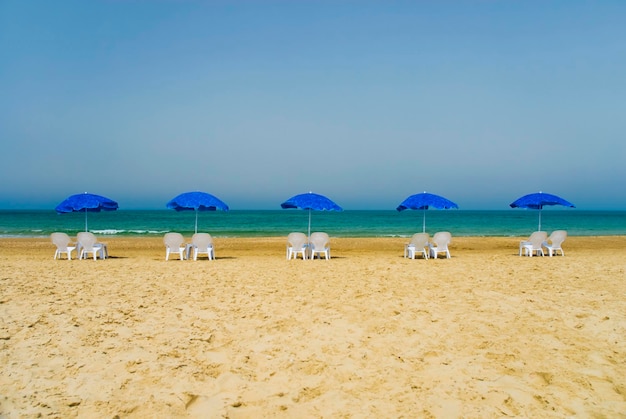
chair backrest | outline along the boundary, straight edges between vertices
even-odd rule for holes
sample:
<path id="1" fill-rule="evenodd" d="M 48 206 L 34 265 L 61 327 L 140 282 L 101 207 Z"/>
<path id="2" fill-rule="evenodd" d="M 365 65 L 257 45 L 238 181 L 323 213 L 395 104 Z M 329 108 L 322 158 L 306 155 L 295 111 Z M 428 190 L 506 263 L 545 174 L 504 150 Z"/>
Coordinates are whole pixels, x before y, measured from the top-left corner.
<path id="1" fill-rule="evenodd" d="M 447 232 L 436 232 L 433 237 L 433 241 L 436 245 L 438 247 L 443 248 L 447 248 L 448 244 L 450 244 L 451 240 L 451 233 Z"/>
<path id="2" fill-rule="evenodd" d="M 175 232 L 169 232 L 164 235 L 164 243 L 167 248 L 174 249 L 179 249 L 182 245 L 184 241 L 183 235 L 179 233 Z"/>
<path id="3" fill-rule="evenodd" d="M 418 248 L 423 248 L 427 246 L 429 239 L 430 238 L 428 233 L 417 233 L 412 236 L 409 245 Z"/>
<path id="4" fill-rule="evenodd" d="M 89 232 L 79 232 L 77 235 L 77 242 L 80 243 L 81 247 L 86 250 L 90 251 L 93 250 L 93 246 L 97 243 L 97 239 L 93 233 Z"/>
<path id="5" fill-rule="evenodd" d="M 293 248 L 294 250 L 298 250 L 303 248 L 307 242 L 307 238 L 306 234 L 299 232 L 291 232 L 287 237 L 287 244 Z"/>
<path id="6" fill-rule="evenodd" d="M 71 241 L 70 237 L 65 233 L 61 232 L 55 232 L 50 235 L 52 243 L 60 250 L 66 250 Z"/>
<path id="7" fill-rule="evenodd" d="M 528 240 L 532 245 L 534 249 L 540 249 L 542 245 L 543 242 L 546 241 L 547 237 L 547 233 L 544 231 L 534 231 L 530 236 Z"/>
<path id="8" fill-rule="evenodd" d="M 192 237 L 192 244 L 200 250 L 204 250 L 205 251 L 210 247 L 212 247 L 213 243 L 213 241 L 211 235 L 207 233 L 195 233 Z"/>
<path id="9" fill-rule="evenodd" d="M 311 234 L 310 240 L 313 250 L 319 249 L 323 249 L 327 247 L 328 247 L 330 239 L 329 238 L 328 234 L 323 232 L 315 232 Z"/>
<path id="10" fill-rule="evenodd" d="M 556 230 L 551 233 L 548 239 L 551 243 L 553 247 L 559 247 L 566 238 L 567 236 L 567 231 L 563 230 Z"/>

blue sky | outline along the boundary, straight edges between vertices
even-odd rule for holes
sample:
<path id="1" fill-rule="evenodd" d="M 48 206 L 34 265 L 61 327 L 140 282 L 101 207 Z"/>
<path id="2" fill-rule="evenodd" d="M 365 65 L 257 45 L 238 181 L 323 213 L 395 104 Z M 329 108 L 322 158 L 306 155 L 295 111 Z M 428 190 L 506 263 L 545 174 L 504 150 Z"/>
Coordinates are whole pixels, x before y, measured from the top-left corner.
<path id="1" fill-rule="evenodd" d="M 0 160 L 0 208 L 53 208 L 67 196 L 87 191 L 118 200 L 121 209 L 164 208 L 166 202 L 183 191 L 200 190 L 216 195 L 235 209 L 280 209 L 279 204 L 294 194 L 311 191 L 327 195 L 346 209 L 393 209 L 410 194 L 426 191 L 447 197 L 464 209 L 504 209 L 521 195 L 539 191 L 560 195 L 582 209 L 626 209 L 626 139 L 626 1 L 486 1 L 282 1 L 0 0 L 0 136 L 3 150 Z"/>

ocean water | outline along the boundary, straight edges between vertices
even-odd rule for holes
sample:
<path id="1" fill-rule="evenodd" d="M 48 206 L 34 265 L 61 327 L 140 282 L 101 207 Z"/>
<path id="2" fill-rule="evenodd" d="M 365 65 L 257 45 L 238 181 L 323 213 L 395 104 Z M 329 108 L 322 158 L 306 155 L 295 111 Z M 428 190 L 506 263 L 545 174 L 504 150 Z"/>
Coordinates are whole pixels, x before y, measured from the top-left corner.
<path id="1" fill-rule="evenodd" d="M 469 210 L 425 210 L 426 229 L 431 235 L 438 231 L 449 231 L 455 236 L 527 236 L 538 228 L 539 211 L 533 210 L 512 209 L 487 211 Z M 311 212 L 311 231 L 324 231 L 335 237 L 410 237 L 413 233 L 422 231 L 423 211 L 367 210 L 348 210 L 341 212 Z M 233 210 L 226 212 L 199 212 L 198 217 L 198 231 L 208 232 L 217 237 L 241 237 L 284 236 L 293 231 L 307 232 L 309 212 L 298 210 Z M 168 210 L 121 210 L 110 212 L 88 213 L 88 230 L 98 235 L 156 237 L 170 231 L 178 231 L 189 237 L 194 231 L 195 213 L 191 211 L 179 212 Z M 0 237 L 47 237 L 51 232 L 62 231 L 72 236 L 85 229 L 85 213 L 58 214 L 52 210 L 0 210 Z M 542 230 L 549 232 L 559 229 L 567 230 L 570 235 L 584 236 L 607 235 L 626 235 L 626 211 L 607 211 L 563 210 L 542 210 Z"/>

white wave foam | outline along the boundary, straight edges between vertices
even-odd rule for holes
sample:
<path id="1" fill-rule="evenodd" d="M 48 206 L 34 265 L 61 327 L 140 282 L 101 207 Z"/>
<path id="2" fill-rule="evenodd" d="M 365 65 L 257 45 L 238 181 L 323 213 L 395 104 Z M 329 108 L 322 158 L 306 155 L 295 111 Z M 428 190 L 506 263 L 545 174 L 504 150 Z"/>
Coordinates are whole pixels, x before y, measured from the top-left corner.
<path id="1" fill-rule="evenodd" d="M 128 230 L 126 230 L 107 229 L 103 230 L 93 230 L 91 231 L 95 234 L 108 235 L 113 235 L 125 233 Z"/>
<path id="2" fill-rule="evenodd" d="M 141 235 L 147 234 L 152 235 L 158 235 L 167 233 L 170 230 L 143 230 L 133 229 L 129 230 L 123 229 L 105 229 L 101 230 L 91 230 L 94 234 L 107 235 L 120 235 L 122 234 Z"/>

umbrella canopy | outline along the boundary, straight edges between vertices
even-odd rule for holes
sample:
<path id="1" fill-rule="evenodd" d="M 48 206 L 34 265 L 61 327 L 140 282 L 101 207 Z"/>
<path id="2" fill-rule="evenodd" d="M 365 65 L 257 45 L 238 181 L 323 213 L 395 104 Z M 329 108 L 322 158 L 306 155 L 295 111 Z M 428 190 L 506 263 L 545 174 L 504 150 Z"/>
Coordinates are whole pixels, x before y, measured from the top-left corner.
<path id="1" fill-rule="evenodd" d="M 517 200 L 510 204 L 510 207 L 515 208 L 535 209 L 539 210 L 539 216 L 538 231 L 541 231 L 541 214 L 543 206 L 550 206 L 559 205 L 567 207 L 576 208 L 573 204 L 558 196 L 546 193 L 541 192 L 526 195 L 519 198 Z"/>
<path id="2" fill-rule="evenodd" d="M 402 211 L 407 209 L 418 210 L 423 210 L 423 232 L 425 232 L 425 211 L 430 208 L 441 209 L 458 209 L 458 205 L 455 203 L 441 196 L 424 192 L 423 193 L 412 195 L 407 198 L 397 207 L 397 211 Z"/>
<path id="3" fill-rule="evenodd" d="M 87 212 L 113 211 L 118 209 L 118 203 L 108 198 L 98 195 L 86 193 L 72 195 L 59 204 L 55 209 L 57 213 L 85 212 L 85 231 L 88 231 L 88 227 Z"/>
<path id="4" fill-rule="evenodd" d="M 229 209 L 228 205 L 213 195 L 203 192 L 190 192 L 182 193 L 171 200 L 165 205 L 169 209 L 173 209 L 177 211 L 183 211 L 190 210 L 195 211 L 195 231 L 197 234 L 198 211 L 215 211 L 217 210 L 228 211 Z"/>
<path id="5" fill-rule="evenodd" d="M 281 208 L 286 209 L 301 209 L 309 211 L 308 234 L 310 238 L 311 224 L 311 211 L 342 211 L 343 209 L 331 200 L 324 196 L 310 192 L 308 193 L 300 194 L 292 197 L 281 204 Z"/>

